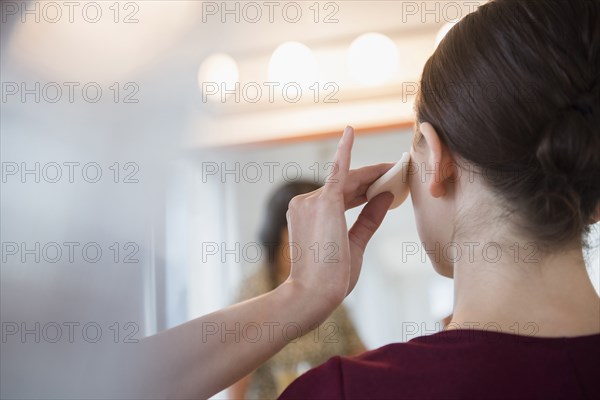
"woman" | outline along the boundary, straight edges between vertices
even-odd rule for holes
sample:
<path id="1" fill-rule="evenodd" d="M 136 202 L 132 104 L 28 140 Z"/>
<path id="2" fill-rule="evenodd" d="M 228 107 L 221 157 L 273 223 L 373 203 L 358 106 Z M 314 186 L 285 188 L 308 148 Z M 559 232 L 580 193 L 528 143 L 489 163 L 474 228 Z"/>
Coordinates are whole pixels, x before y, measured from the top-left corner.
<path id="1" fill-rule="evenodd" d="M 599 398 L 600 352 L 600 301 L 586 273 L 582 252 L 590 225 L 600 220 L 600 135 L 599 131 L 600 9 L 599 0 L 549 1 L 493 0 L 454 26 L 424 68 L 420 96 L 416 105 L 419 124 L 411 154 L 417 173 L 410 175 L 410 189 L 420 237 L 428 249 L 451 242 L 462 244 L 469 257 L 446 259 L 432 257 L 434 268 L 443 275 L 452 276 L 455 282 L 454 314 L 447 330 L 402 344 L 393 344 L 352 359 L 336 357 L 299 378 L 282 394 L 281 398 L 437 398 L 526 397 Z M 353 131 L 347 127 L 334 158 L 335 169 L 322 189 L 292 199 L 287 213 L 289 240 L 304 250 L 318 244 L 334 243 L 338 250 L 334 262 L 293 257 L 290 275 L 283 284 L 263 296 L 220 310 L 148 338 L 124 355 L 117 377 L 121 377 L 120 398 L 131 392 L 137 397 L 205 398 L 236 382 L 297 337 L 282 334 L 281 328 L 291 321 L 301 327 L 298 336 L 325 320 L 357 283 L 365 247 L 383 219 L 393 197 L 386 192 L 369 201 L 349 231 L 343 212 L 366 202 L 366 189 L 393 165 L 385 164 L 349 171 Z M 276 321 L 273 333 L 253 342 L 235 340 L 233 335 L 207 335 L 205 327 L 257 324 Z M 490 243 L 504 251 L 498 260 L 480 250 Z"/>
<path id="2" fill-rule="evenodd" d="M 240 381 L 231 388 L 231 398 L 238 399 L 244 398 L 253 399 L 275 399 L 301 373 L 308 369 L 319 365 L 335 355 L 350 355 L 362 353 L 365 349 L 344 306 L 340 305 L 318 329 L 289 344 L 250 375 Z M 294 196 L 318 190 L 321 186 L 309 181 L 293 181 L 280 186 L 270 197 L 266 206 L 266 214 L 260 233 L 260 241 L 266 255 L 266 263 L 243 283 L 238 301 L 243 301 L 263 294 L 275 289 L 288 278 L 291 268 L 290 246 L 286 216 L 289 203 Z"/>
<path id="3" fill-rule="evenodd" d="M 454 278 L 455 294 L 453 318 L 446 330 L 399 344 L 392 344 L 354 358 L 337 357 L 300 377 L 282 394 L 281 399 L 350 398 L 600 398 L 600 300 L 587 275 L 583 255 L 586 235 L 600 216 L 600 2 L 596 0 L 549 1 L 494 0 L 465 17 L 448 34 L 424 67 L 420 94 L 416 104 L 418 126 L 411 151 L 413 166 L 409 184 L 420 238 L 428 249 L 452 243 L 460 257 L 430 257 L 436 272 Z M 295 199 L 290 205 L 291 237 L 309 236 L 311 226 L 308 215 L 319 214 L 321 204 L 313 194 Z M 351 141 L 348 137 L 342 147 L 343 157 L 349 157 Z M 328 216 L 331 225 L 342 224 L 343 215 Z M 495 251 L 486 253 L 482 249 L 491 244 Z M 336 234 L 343 238 L 341 225 Z"/>

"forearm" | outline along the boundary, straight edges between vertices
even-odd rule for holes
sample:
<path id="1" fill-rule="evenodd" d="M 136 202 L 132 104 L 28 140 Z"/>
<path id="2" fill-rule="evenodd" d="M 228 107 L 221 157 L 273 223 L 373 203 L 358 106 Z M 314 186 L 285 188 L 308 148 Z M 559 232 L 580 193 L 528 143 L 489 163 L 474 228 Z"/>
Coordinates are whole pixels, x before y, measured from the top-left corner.
<path id="1" fill-rule="evenodd" d="M 135 371 L 143 371 L 139 387 L 143 388 L 142 396 L 186 398 L 206 398 L 238 381 L 280 350 L 290 341 L 308 332 L 325 319 L 333 308 L 308 290 L 295 283 L 287 282 L 276 289 L 262 296 L 229 307 L 196 319 L 143 340 L 134 357 L 141 364 Z"/>

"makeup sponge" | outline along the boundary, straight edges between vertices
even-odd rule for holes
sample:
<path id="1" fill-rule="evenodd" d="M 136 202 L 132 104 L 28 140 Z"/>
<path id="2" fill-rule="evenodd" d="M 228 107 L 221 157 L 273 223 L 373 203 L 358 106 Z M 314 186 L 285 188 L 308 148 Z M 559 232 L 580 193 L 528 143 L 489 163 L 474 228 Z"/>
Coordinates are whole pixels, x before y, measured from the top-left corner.
<path id="1" fill-rule="evenodd" d="M 383 175 L 370 186 L 366 193 L 367 199 L 370 200 L 380 194 L 386 192 L 390 192 L 394 195 L 394 199 L 389 209 L 394 209 L 403 203 L 409 194 L 408 177 L 408 170 L 410 162 L 410 153 L 405 152 L 400 160 L 387 172 Z"/>

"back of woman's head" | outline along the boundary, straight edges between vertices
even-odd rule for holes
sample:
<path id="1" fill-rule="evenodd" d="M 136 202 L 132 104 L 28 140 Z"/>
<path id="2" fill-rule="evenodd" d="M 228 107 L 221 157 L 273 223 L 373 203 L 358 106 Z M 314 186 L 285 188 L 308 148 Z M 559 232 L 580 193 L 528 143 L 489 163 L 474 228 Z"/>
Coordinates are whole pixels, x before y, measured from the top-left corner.
<path id="1" fill-rule="evenodd" d="M 482 173 L 486 184 L 495 192 L 515 218 L 519 229 L 546 249 L 584 239 L 599 207 L 600 191 L 600 0 L 495 0 L 482 6 L 475 12 L 466 16 L 448 33 L 424 68 L 419 96 L 416 106 L 418 122 L 430 122 L 456 159 Z"/>

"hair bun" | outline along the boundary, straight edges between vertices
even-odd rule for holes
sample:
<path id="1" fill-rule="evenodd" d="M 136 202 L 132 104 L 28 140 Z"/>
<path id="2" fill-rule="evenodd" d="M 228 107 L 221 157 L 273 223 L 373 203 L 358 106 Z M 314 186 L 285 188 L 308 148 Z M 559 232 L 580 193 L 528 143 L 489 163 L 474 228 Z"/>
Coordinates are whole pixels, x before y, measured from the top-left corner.
<path id="1" fill-rule="evenodd" d="M 537 147 L 536 156 L 540 169 L 540 179 L 537 192 L 533 200 L 536 204 L 534 208 L 542 220 L 551 216 L 563 215 L 571 220 L 573 232 L 579 228 L 576 221 L 589 219 L 594 212 L 600 199 L 600 132 L 600 115 L 598 95 L 595 90 L 583 94 L 567 107 L 557 113 L 541 132 L 540 141 Z M 562 230 L 571 231 L 564 225 Z"/>

